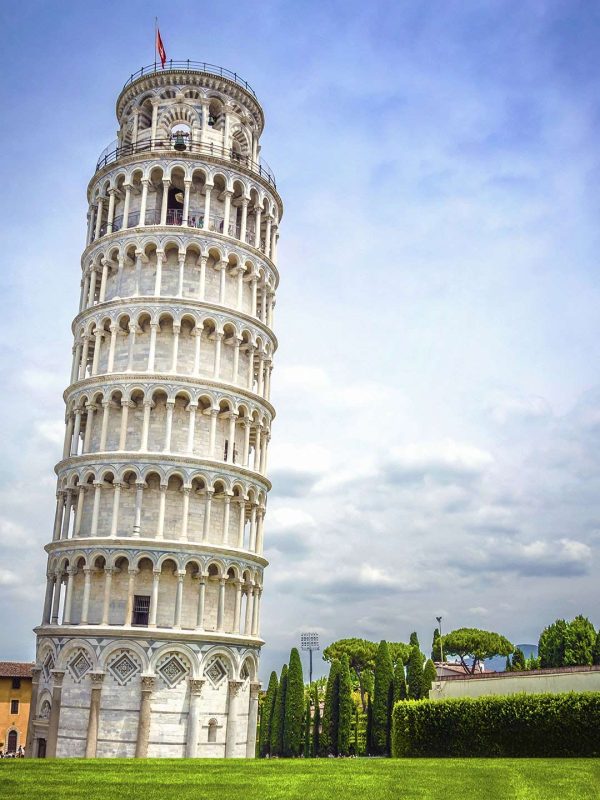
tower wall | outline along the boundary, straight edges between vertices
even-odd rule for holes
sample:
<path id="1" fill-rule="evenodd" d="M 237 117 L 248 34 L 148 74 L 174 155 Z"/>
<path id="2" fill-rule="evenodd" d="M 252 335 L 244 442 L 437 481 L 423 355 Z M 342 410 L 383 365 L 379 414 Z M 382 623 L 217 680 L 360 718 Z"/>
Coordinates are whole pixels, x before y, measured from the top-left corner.
<path id="1" fill-rule="evenodd" d="M 282 206 L 272 173 L 259 158 L 263 113 L 250 87 L 234 73 L 186 62 L 163 70 L 147 69 L 130 79 L 117 99 L 118 138 L 102 155 L 88 189 L 89 209 L 78 315 L 74 318 L 71 378 L 65 393 L 65 434 L 62 458 L 57 465 L 57 505 L 48 556 L 47 586 L 42 623 L 38 628 L 28 749 L 33 757 L 241 757 L 254 756 L 259 683 L 260 611 L 264 569 L 263 544 L 267 491 L 267 453 L 275 411 L 269 400 L 272 363 L 277 344 L 272 328 L 277 283 L 276 250 Z"/>

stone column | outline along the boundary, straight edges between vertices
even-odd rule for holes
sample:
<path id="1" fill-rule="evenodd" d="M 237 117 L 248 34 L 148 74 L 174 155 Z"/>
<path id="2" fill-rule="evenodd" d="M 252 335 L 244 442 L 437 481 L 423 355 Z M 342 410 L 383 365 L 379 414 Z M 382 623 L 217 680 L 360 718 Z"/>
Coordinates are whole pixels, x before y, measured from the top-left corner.
<path id="1" fill-rule="evenodd" d="M 226 547 L 228 543 L 229 523 L 230 519 L 231 495 L 226 494 L 223 499 L 224 506 L 223 519 L 223 529 L 222 533 L 223 539 L 223 543 Z"/>
<path id="2" fill-rule="evenodd" d="M 212 185 L 206 184 L 205 189 L 205 200 L 204 217 L 204 221 L 203 228 L 209 231 L 210 219 L 211 197 Z"/>
<path id="3" fill-rule="evenodd" d="M 101 281 L 99 295 L 99 303 L 103 303 L 105 301 L 107 280 L 108 279 L 109 265 L 109 261 L 103 258 L 102 262 L 102 266 Z"/>
<path id="4" fill-rule="evenodd" d="M 187 226 L 188 224 L 189 209 L 190 191 L 192 183 L 192 179 L 188 178 L 184 180 L 184 201 L 182 215 L 182 225 Z"/>
<path id="5" fill-rule="evenodd" d="M 261 591 L 260 587 L 254 587 L 253 594 L 253 603 L 252 626 L 252 630 L 251 632 L 253 636 L 258 636 L 259 618 L 259 612 Z"/>
<path id="6" fill-rule="evenodd" d="M 64 609 L 62 624 L 70 624 L 71 622 L 72 596 L 73 592 L 73 585 L 74 577 L 78 568 L 70 566 L 67 570 L 68 575 Z"/>
<path id="7" fill-rule="evenodd" d="M 181 622 L 183 599 L 183 583 L 186 572 L 176 571 L 175 573 L 177 577 L 177 583 L 174 616 L 174 623 L 173 627 L 176 629 L 181 629 Z"/>
<path id="8" fill-rule="evenodd" d="M 219 413 L 218 409 L 210 409 L 208 413 L 210 414 L 209 444 L 209 458 L 214 460 L 215 454 L 216 432 L 216 423 L 217 417 Z"/>
<path id="9" fill-rule="evenodd" d="M 167 484 L 161 483 L 159 487 L 159 509 L 156 539 L 162 539 L 164 535 L 164 525 L 166 505 L 166 495 L 168 487 Z"/>
<path id="10" fill-rule="evenodd" d="M 71 514 L 73 493 L 71 489 L 67 489 L 65 493 L 65 502 L 61 534 L 60 539 L 64 540 L 68 539 L 68 536 L 71 519 Z"/>
<path id="11" fill-rule="evenodd" d="M 140 452 L 146 452 L 148 449 L 148 442 L 150 422 L 150 416 L 151 410 L 154 406 L 152 399 L 145 399 L 143 402 L 144 409 L 143 414 L 142 429 L 140 447 Z"/>
<path id="12" fill-rule="evenodd" d="M 127 440 L 128 413 L 130 408 L 134 408 L 136 404 L 128 399 L 121 398 L 121 404 L 122 408 L 121 419 L 119 443 L 118 451 L 122 451 L 126 450 Z"/>
<path id="13" fill-rule="evenodd" d="M 199 375 L 200 371 L 201 357 L 201 349 L 202 329 L 197 326 L 194 329 L 195 345 L 194 362 L 192 374 L 195 376 Z"/>
<path id="14" fill-rule="evenodd" d="M 113 230 L 114 214 L 115 206 L 116 190 L 112 188 L 108 190 L 109 196 L 109 202 L 107 224 L 107 234 L 111 234 Z"/>
<path id="15" fill-rule="evenodd" d="M 101 496 L 102 486 L 102 481 L 94 481 L 94 496 L 92 517 L 90 535 L 92 537 L 96 537 L 98 531 L 99 513 Z"/>
<path id="16" fill-rule="evenodd" d="M 170 179 L 163 179 L 163 194 L 162 199 L 161 210 L 160 225 L 164 227 L 167 223 L 168 197 L 168 195 L 170 184 Z"/>
<path id="17" fill-rule="evenodd" d="M 226 577 L 220 577 L 219 580 L 218 605 L 217 612 L 217 631 L 222 632 L 224 628 L 225 597 L 225 591 Z"/>
<path id="18" fill-rule="evenodd" d="M 238 579 L 235 583 L 236 587 L 236 592 L 234 612 L 233 633 L 235 634 L 239 634 L 240 624 L 241 600 L 242 588 L 242 581 Z"/>
<path id="19" fill-rule="evenodd" d="M 142 181 L 142 191 L 140 209 L 140 216 L 138 225 L 142 227 L 146 225 L 146 212 L 148 192 L 149 179 L 145 178 Z"/>
<path id="20" fill-rule="evenodd" d="M 74 529 L 73 536 L 75 537 L 79 537 L 81 530 L 81 525 L 82 521 L 84 500 L 85 498 L 86 484 L 81 484 L 83 485 L 79 485 L 78 492 L 77 506 L 76 508 Z"/>
<path id="21" fill-rule="evenodd" d="M 205 600 L 206 578 L 203 574 L 198 577 L 199 583 L 199 589 L 197 613 L 196 630 L 203 630 L 204 626 L 204 612 Z"/>
<path id="22" fill-rule="evenodd" d="M 164 451 L 168 453 L 171 449 L 171 442 L 172 428 L 173 414 L 175 403 L 175 399 L 168 399 L 166 403 L 166 413 L 165 434 Z"/>
<path id="23" fill-rule="evenodd" d="M 253 589 L 251 585 L 248 585 L 246 589 L 247 599 L 245 619 L 244 628 L 244 635 L 249 636 L 251 635 L 251 630 L 253 611 Z"/>
<path id="24" fill-rule="evenodd" d="M 111 336 L 109 346 L 109 352 L 107 362 L 107 373 L 113 372 L 114 367 L 114 362 L 116 347 L 117 338 L 119 331 L 119 326 L 114 323 L 110 325 L 110 330 Z"/>
<path id="25" fill-rule="evenodd" d="M 244 242 L 246 241 L 247 218 L 248 204 L 249 200 L 245 197 L 242 198 L 241 209 L 242 207 L 240 226 L 240 240 Z"/>
<path id="26" fill-rule="evenodd" d="M 141 697 L 139 713 L 139 719 L 136 746 L 135 758 L 146 758 L 147 756 L 150 729 L 151 715 L 151 696 L 155 686 L 155 676 L 142 675 L 141 680 Z"/>
<path id="27" fill-rule="evenodd" d="M 99 238 L 100 234 L 102 219 L 103 207 L 104 201 L 104 197 L 101 196 L 98 200 L 97 212 L 95 230 L 94 240 L 97 240 Z"/>
<path id="28" fill-rule="evenodd" d="M 56 670 L 52 670 L 53 683 L 52 694 L 51 709 L 48 727 L 48 736 L 46 754 L 46 758 L 55 758 L 56 756 L 61 706 L 62 696 L 62 686 L 64 675 L 64 671 Z"/>
<path id="29" fill-rule="evenodd" d="M 173 336 L 172 357 L 172 361 L 171 365 L 170 372 L 175 374 L 177 371 L 178 349 L 179 344 L 180 324 L 173 324 Z"/>
<path id="30" fill-rule="evenodd" d="M 60 602 L 60 598 L 62 587 L 62 576 L 58 571 L 55 575 L 55 584 L 52 608 L 51 617 L 51 624 L 55 625 L 58 624 L 58 618 Z"/>
<path id="31" fill-rule="evenodd" d="M 189 415 L 189 420 L 187 438 L 187 453 L 192 454 L 194 450 L 194 441 L 195 429 L 196 413 L 198 409 L 198 406 L 190 402 L 186 409 Z"/>
<path id="32" fill-rule="evenodd" d="M 228 707 L 225 752 L 225 758 L 231 758 L 235 756 L 235 748 L 237 737 L 237 713 L 238 699 L 240 690 L 243 685 L 242 681 L 229 680 Z"/>
<path id="33" fill-rule="evenodd" d="M 111 400 L 103 400 L 102 403 L 103 412 L 102 416 L 101 431 L 99 446 L 99 451 L 104 452 L 106 449 L 109 415 L 111 406 Z"/>
<path id="34" fill-rule="evenodd" d="M 55 579 L 55 575 L 48 574 L 47 579 L 42 624 L 49 624 L 50 622 L 52 605 L 52 601 Z"/>
<path id="35" fill-rule="evenodd" d="M 86 746 L 85 753 L 85 758 L 96 758 L 100 708 L 102 685 L 104 677 L 104 673 L 100 672 L 90 672 L 91 688 L 91 696 L 88 721 Z"/>
<path id="36" fill-rule="evenodd" d="M 132 537 L 138 538 L 140 536 L 141 522 L 141 516 L 143 497 L 143 491 L 146 484 L 142 481 L 136 482 L 136 492 L 135 507 L 134 522 L 132 534 Z"/>
<path id="37" fill-rule="evenodd" d="M 128 570 L 129 577 L 128 586 L 128 591 L 125 616 L 124 625 L 130 626 L 132 623 L 135 586 L 135 577 L 139 571 L 135 568 Z"/>
<path id="38" fill-rule="evenodd" d="M 261 218 L 262 210 L 260 206 L 256 206 L 255 209 L 255 240 L 254 245 L 256 249 L 260 249 L 261 237 Z"/>
<path id="39" fill-rule="evenodd" d="M 104 572 L 105 579 L 104 588 L 103 606 L 101 624 L 104 625 L 108 625 L 110 616 L 110 603 L 113 568 L 105 567 Z"/>
<path id="40" fill-rule="evenodd" d="M 215 352 L 213 372 L 213 378 L 217 380 L 219 379 L 221 362 L 221 346 L 223 337 L 223 333 L 217 331 L 214 335 L 215 347 Z"/>
<path id="41" fill-rule="evenodd" d="M 121 490 L 123 483 L 116 481 L 113 484 L 114 493 L 110 535 L 113 539 L 117 537 L 119 511 Z"/>
<path id="42" fill-rule="evenodd" d="M 164 255 L 164 250 L 156 250 L 156 271 L 154 293 L 155 296 L 160 297 L 161 293 L 162 275 L 162 266 Z"/>
<path id="43" fill-rule="evenodd" d="M 234 344 L 233 364 L 232 377 L 232 383 L 237 384 L 239 377 L 239 361 L 240 345 L 242 341 L 240 337 L 235 337 Z"/>
<path id="44" fill-rule="evenodd" d="M 189 509 L 189 502 L 191 490 L 191 487 L 187 486 L 183 486 L 181 491 L 183 496 L 182 511 L 181 541 L 187 541 L 188 537 Z"/>
<path id="45" fill-rule="evenodd" d="M 191 758 L 197 757 L 197 750 L 199 734 L 199 721 L 201 691 L 205 680 L 189 678 L 190 690 L 190 694 L 188 720 L 186 740 L 186 757 Z"/>
<path id="46" fill-rule="evenodd" d="M 80 624 L 88 624 L 89 606 L 91 587 L 91 581 L 93 570 L 88 567 L 84 567 L 83 571 L 85 576 L 84 581 L 84 586 Z"/>
<path id="47" fill-rule="evenodd" d="M 153 372 L 155 368 L 155 360 L 156 342 L 157 334 L 160 328 L 159 323 L 154 322 L 149 324 L 151 329 L 147 367 L 147 372 Z"/>
<path id="48" fill-rule="evenodd" d="M 206 489 L 205 506 L 205 511 L 204 515 L 203 528 L 202 541 L 206 541 L 208 539 L 210 531 L 211 515 L 212 495 L 215 491 L 211 489 Z"/>
<path id="49" fill-rule="evenodd" d="M 250 687 L 248 725 L 246 745 L 246 758 L 254 758 L 256 754 L 257 722 L 258 718 L 258 700 L 261 683 L 257 682 L 251 682 Z"/>
<path id="50" fill-rule="evenodd" d="M 157 611 L 159 588 L 161 573 L 161 569 L 157 570 L 153 570 L 153 581 L 150 604 L 149 615 L 149 627 L 155 628 L 157 625 Z"/>
<path id="51" fill-rule="evenodd" d="M 239 504 L 240 508 L 239 510 L 238 529 L 238 536 L 237 547 L 241 549 L 244 544 L 245 513 L 246 509 L 246 501 L 242 496 L 239 500 Z"/>
<path id="52" fill-rule="evenodd" d="M 178 257 L 179 274 L 178 275 L 178 284 L 177 297 L 182 298 L 183 296 L 184 281 L 185 261 L 185 254 L 180 254 Z M 186 224 L 185 222 L 182 224 Z"/>
<path id="53" fill-rule="evenodd" d="M 232 464 L 234 463 L 235 437 L 235 432 L 236 426 L 237 416 L 234 412 L 230 412 L 229 420 L 228 433 L 228 443 L 229 441 L 227 456 L 227 463 Z"/>
<path id="54" fill-rule="evenodd" d="M 25 753 L 26 757 L 30 758 L 34 756 L 34 720 L 37 714 L 37 707 L 39 688 L 39 680 L 42 669 L 35 666 L 32 670 L 32 687 L 30 703 L 30 709 L 27 730 Z"/>
<path id="55" fill-rule="evenodd" d="M 206 274 L 206 270 L 207 256 L 200 256 L 200 270 L 199 293 L 199 300 L 205 300 Z"/>

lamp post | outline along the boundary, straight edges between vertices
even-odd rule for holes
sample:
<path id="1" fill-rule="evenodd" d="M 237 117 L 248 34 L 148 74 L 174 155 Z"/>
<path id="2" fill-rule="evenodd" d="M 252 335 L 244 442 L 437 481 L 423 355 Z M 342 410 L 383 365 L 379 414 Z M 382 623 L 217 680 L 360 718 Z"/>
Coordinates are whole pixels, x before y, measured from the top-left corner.
<path id="1" fill-rule="evenodd" d="M 301 649 L 309 652 L 309 685 L 312 684 L 312 654 L 314 650 L 320 650 L 319 639 L 319 634 L 314 632 L 309 633 L 302 633 L 300 637 Z"/>
<path id="2" fill-rule="evenodd" d="M 438 623 L 438 627 L 440 638 L 440 660 L 443 665 L 444 658 L 443 660 L 443 650 L 442 627 L 442 616 L 436 616 L 436 619 Z"/>

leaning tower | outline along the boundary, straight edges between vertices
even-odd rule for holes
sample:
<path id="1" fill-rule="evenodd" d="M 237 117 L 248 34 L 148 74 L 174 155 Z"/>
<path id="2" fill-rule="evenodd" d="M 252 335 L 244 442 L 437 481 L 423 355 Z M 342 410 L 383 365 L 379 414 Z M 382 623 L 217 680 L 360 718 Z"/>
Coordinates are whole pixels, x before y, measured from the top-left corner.
<path id="1" fill-rule="evenodd" d="M 70 383 L 65 392 L 66 426 L 63 455 L 57 466 L 57 502 L 51 543 L 47 544 L 47 587 L 41 625 L 35 629 L 38 645 L 27 747 L 33 757 L 253 757 L 256 739 L 260 605 L 263 582 L 263 527 L 268 489 L 267 453 L 274 410 L 269 400 L 272 361 L 277 342 L 272 331 L 279 221 L 283 210 L 273 175 L 259 155 L 264 114 L 252 88 L 236 74 L 213 65 L 186 61 L 144 68 L 130 77 L 116 100 L 117 140 L 101 155 L 88 188 L 89 208 L 86 245 L 83 255 L 79 312 L 73 322 L 74 347 Z"/>

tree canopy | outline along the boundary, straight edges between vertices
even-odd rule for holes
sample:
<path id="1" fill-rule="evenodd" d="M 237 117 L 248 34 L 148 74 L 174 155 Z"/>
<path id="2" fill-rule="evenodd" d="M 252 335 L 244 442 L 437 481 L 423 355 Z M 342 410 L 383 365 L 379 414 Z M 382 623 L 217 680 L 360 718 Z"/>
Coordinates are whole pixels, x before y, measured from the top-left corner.
<path id="1" fill-rule="evenodd" d="M 581 615 L 579 615 L 569 622 L 563 619 L 559 619 L 544 629 L 540 637 L 538 647 L 538 652 L 542 668 L 554 667 L 588 665 L 593 664 L 597 634 L 595 628 L 589 620 Z"/>
<path id="2" fill-rule="evenodd" d="M 443 648 L 445 654 L 458 656 L 465 668 L 470 674 L 474 674 L 482 661 L 498 655 L 507 656 L 514 652 L 514 645 L 507 639 L 498 633 L 472 628 L 461 628 L 442 636 Z M 472 664 L 468 665 L 466 659 L 472 659 Z"/>

